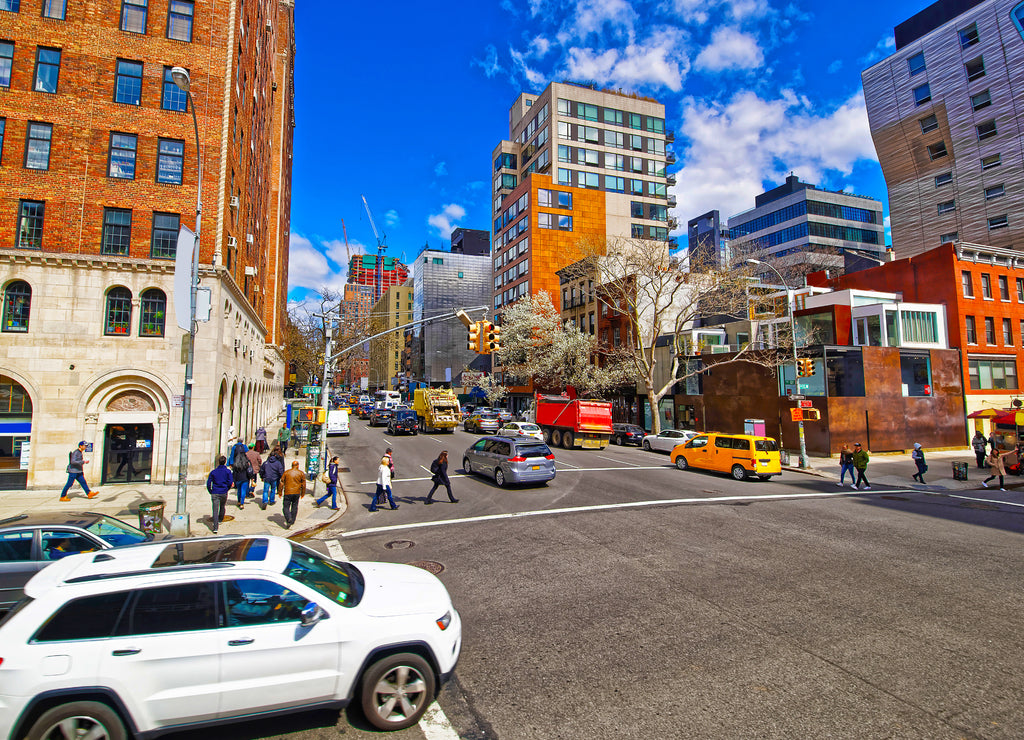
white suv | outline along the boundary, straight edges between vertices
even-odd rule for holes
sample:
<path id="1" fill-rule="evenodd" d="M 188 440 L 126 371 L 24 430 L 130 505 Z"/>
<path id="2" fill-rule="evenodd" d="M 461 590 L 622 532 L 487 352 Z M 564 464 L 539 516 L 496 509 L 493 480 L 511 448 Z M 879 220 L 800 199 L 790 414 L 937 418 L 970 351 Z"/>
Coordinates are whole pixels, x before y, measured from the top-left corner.
<path id="1" fill-rule="evenodd" d="M 322 707 L 341 708 L 356 699 L 370 724 L 388 731 L 415 725 L 455 667 L 461 649 L 461 621 L 444 586 L 435 576 L 415 567 L 394 564 L 336 562 L 283 538 L 229 536 L 148 544 L 67 557 L 50 565 L 26 584 L 26 596 L 0 624 L 0 738 L 40 740 L 71 737 L 119 739 L 136 736 L 152 737 L 175 730 Z"/>

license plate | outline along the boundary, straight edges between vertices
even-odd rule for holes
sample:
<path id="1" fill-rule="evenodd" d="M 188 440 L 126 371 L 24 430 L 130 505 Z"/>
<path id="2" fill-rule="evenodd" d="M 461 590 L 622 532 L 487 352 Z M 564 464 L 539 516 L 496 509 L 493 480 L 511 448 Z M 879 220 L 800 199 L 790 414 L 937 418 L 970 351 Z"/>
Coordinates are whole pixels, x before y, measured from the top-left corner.
<path id="1" fill-rule="evenodd" d="M 766 461 L 762 461 L 761 464 L 762 467 L 766 467 L 768 466 L 768 462 Z"/>
<path id="2" fill-rule="evenodd" d="M 534 465 L 533 467 L 532 465 L 532 470 L 540 470 L 540 466 L 538 465 Z"/>

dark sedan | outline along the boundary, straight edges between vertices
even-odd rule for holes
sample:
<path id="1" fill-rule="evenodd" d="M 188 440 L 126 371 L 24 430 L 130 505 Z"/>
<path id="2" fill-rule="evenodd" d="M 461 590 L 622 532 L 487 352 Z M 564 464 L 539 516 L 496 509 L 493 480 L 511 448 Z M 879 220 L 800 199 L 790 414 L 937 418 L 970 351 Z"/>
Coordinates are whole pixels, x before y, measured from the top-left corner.
<path id="1" fill-rule="evenodd" d="M 374 409 L 371 413 L 369 422 L 369 426 L 387 426 L 392 414 L 392 409 L 381 409 Z"/>
<path id="2" fill-rule="evenodd" d="M 415 436 L 418 432 L 418 417 L 415 411 L 404 409 L 396 409 L 391 415 L 388 421 L 388 430 L 389 434 L 409 433 Z"/>
<path id="3" fill-rule="evenodd" d="M 151 538 L 144 532 L 118 519 L 97 513 L 24 514 L 0 520 L 0 613 L 9 609 L 24 596 L 23 589 L 26 583 L 40 570 L 51 562 L 73 554 L 141 543 Z"/>
<path id="4" fill-rule="evenodd" d="M 623 445 L 631 444 L 640 446 L 646 433 L 642 427 L 633 424 L 621 423 L 613 424 L 612 444 Z"/>

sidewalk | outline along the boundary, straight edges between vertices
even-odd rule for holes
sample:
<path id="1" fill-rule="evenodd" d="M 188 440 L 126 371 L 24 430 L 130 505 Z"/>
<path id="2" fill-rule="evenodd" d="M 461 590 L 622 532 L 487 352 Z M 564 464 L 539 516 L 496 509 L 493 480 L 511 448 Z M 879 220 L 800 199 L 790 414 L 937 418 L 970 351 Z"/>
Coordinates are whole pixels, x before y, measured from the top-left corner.
<path id="1" fill-rule="evenodd" d="M 967 447 L 958 450 L 924 451 L 929 470 L 923 475 L 927 483 L 923 486 L 912 479 L 916 467 L 909 454 L 870 454 L 870 461 L 865 474 L 873 488 L 899 486 L 922 490 L 960 491 L 965 490 L 983 490 L 982 481 L 990 475 L 990 470 L 977 469 L 974 451 Z M 788 471 L 820 476 L 838 482 L 840 471 L 838 457 L 826 458 L 808 456 L 809 469 L 802 470 L 794 465 L 783 467 Z M 952 462 L 963 462 L 968 464 L 968 481 L 953 480 Z M 1024 490 L 1024 477 L 1006 475 L 1005 481 L 1007 490 Z M 795 463 L 799 456 L 790 453 L 790 460 Z M 989 484 L 998 487 L 998 478 Z"/>
<path id="2" fill-rule="evenodd" d="M 112 516 L 139 527 L 138 505 L 147 501 L 162 500 L 166 503 L 162 531 L 169 532 L 170 518 L 176 509 L 177 485 L 138 483 L 109 484 L 101 487 L 91 486 L 100 493 L 95 499 L 88 499 L 76 483 L 69 493 L 71 502 L 59 502 L 60 489 L 0 491 L 0 520 L 22 514 L 93 512 Z M 237 495 L 233 489 L 228 496 L 227 515 L 232 521 L 225 520 L 219 528 L 219 534 L 274 535 L 300 540 L 312 536 L 337 520 L 346 511 L 346 496 L 339 481 L 338 502 L 339 510 L 331 511 L 328 500 L 322 508 L 315 507 L 315 499 L 308 494 L 300 499 L 297 518 L 291 529 L 285 529 L 280 494 L 276 498 L 276 503 L 263 511 L 257 502 L 262 500 L 263 483 L 258 478 L 254 491 L 256 499 L 248 499 L 244 509 L 238 509 Z M 212 503 L 204 484 L 189 484 L 187 489 L 186 510 L 189 514 L 191 537 L 212 536 Z M 305 448 L 289 449 L 285 459 L 288 467 L 294 458 L 304 462 Z M 326 493 L 324 484 L 317 482 L 317 496 Z M 307 492 L 313 491 L 313 481 L 307 484 Z"/>

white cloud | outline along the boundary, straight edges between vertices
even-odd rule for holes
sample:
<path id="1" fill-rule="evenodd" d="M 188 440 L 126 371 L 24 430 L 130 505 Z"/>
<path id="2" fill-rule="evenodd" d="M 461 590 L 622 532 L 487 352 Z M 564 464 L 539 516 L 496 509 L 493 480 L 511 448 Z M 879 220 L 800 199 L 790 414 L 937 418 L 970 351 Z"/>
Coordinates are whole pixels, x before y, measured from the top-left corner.
<path id="1" fill-rule="evenodd" d="M 817 185 L 827 172 L 848 176 L 857 160 L 875 158 L 862 94 L 858 93 L 831 113 L 816 115 L 810 100 L 787 90 L 774 99 L 762 99 L 751 91 L 740 91 L 727 104 L 708 103 L 690 98 L 684 101 L 679 140 L 688 142 L 681 159 L 684 163 L 672 192 L 677 196 L 679 220 L 683 222 L 698 214 L 718 208 L 725 217 L 753 208 L 754 196 L 763 191 L 765 182 L 780 184 L 791 170 L 803 180 Z"/>
<path id="2" fill-rule="evenodd" d="M 735 27 L 721 27 L 714 31 L 710 44 L 702 50 L 695 60 L 695 67 L 700 70 L 716 72 L 733 69 L 756 69 L 764 64 L 764 56 L 756 38 L 752 35 L 741 31 Z"/>
<path id="3" fill-rule="evenodd" d="M 828 73 L 833 74 L 839 71 L 843 66 L 843 60 L 837 59 L 830 63 L 827 69 Z"/>
<path id="4" fill-rule="evenodd" d="M 607 31 L 613 36 L 632 44 L 635 39 L 634 25 L 638 15 L 627 0 L 580 0 L 573 15 L 562 25 L 562 33 L 571 38 L 576 38 L 582 41 L 592 34 L 600 35 Z"/>
<path id="5" fill-rule="evenodd" d="M 446 162 L 442 161 L 435 166 L 434 171 L 434 175 L 438 177 L 444 176 L 448 174 Z"/>
<path id="6" fill-rule="evenodd" d="M 530 54 L 518 51 L 510 46 L 509 52 L 512 59 L 512 63 L 513 71 L 522 75 L 531 84 L 537 86 L 543 85 L 546 81 L 546 75 L 542 72 L 531 67 L 528 61 Z"/>
<path id="7" fill-rule="evenodd" d="M 427 220 L 429 225 L 433 227 L 441 238 L 446 240 L 451 238 L 451 233 L 458 224 L 457 222 L 464 218 L 466 214 L 465 208 L 457 204 L 448 204 L 442 207 L 441 213 L 430 215 Z"/>
<path id="8" fill-rule="evenodd" d="M 877 61 L 891 54 L 895 51 L 895 39 L 893 35 L 889 35 L 879 40 L 874 48 L 867 54 L 860 59 L 860 63 L 866 66 L 874 64 Z"/>
<path id="9" fill-rule="evenodd" d="M 568 50 L 563 75 L 570 78 L 591 80 L 608 85 L 632 88 L 641 85 L 651 85 L 663 87 L 678 92 L 689 69 L 689 60 L 680 46 L 683 36 L 676 31 L 667 29 L 659 29 L 641 44 L 629 45 L 621 49 L 599 50 L 573 47 Z"/>
<path id="10" fill-rule="evenodd" d="M 474 59 L 471 64 L 480 67 L 487 78 L 492 78 L 503 71 L 498 59 L 497 48 L 492 44 L 488 44 L 485 50 L 485 55 L 484 59 Z"/>
<path id="11" fill-rule="evenodd" d="M 394 209 L 390 209 L 385 213 L 384 218 L 385 224 L 390 227 L 396 226 L 400 224 L 400 218 L 398 212 Z"/>
<path id="12" fill-rule="evenodd" d="M 298 288 L 303 288 L 318 291 L 324 286 L 335 289 L 344 284 L 347 266 L 329 261 L 323 252 L 316 248 L 309 239 L 293 232 L 290 236 L 288 282 L 289 291 Z"/>

